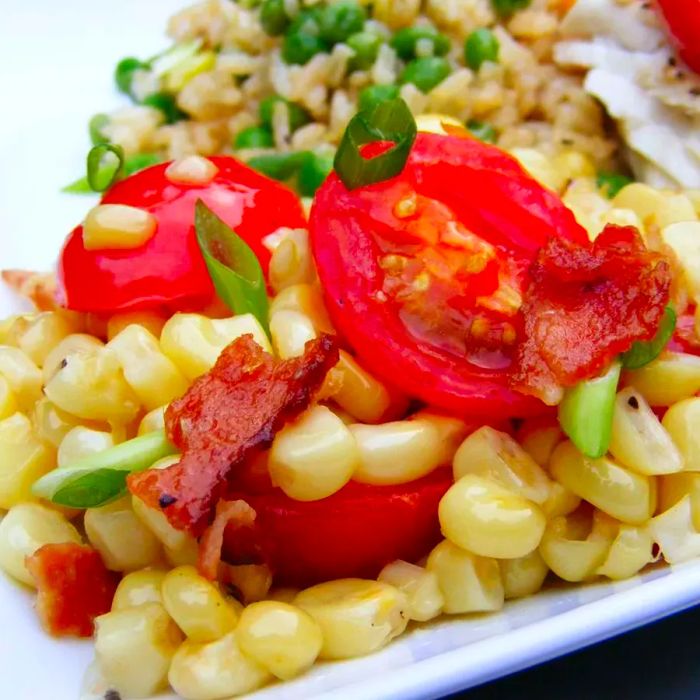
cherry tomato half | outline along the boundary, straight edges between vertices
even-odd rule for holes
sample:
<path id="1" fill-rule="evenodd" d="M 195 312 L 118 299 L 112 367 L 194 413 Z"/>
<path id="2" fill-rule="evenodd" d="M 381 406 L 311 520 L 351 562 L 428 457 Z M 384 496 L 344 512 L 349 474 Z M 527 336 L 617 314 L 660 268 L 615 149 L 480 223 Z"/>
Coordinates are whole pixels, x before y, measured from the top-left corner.
<path id="1" fill-rule="evenodd" d="M 349 191 L 333 173 L 317 192 L 310 223 L 312 248 L 333 323 L 372 372 L 427 403 L 463 415 L 490 417 L 501 415 L 522 416 L 542 411 L 541 403 L 511 390 L 508 385 L 514 348 L 521 330 L 520 308 L 530 263 L 550 236 L 561 236 L 584 243 L 588 237 L 558 197 L 531 178 L 510 155 L 473 139 L 422 133 L 418 136 L 403 172 L 393 179 Z"/>
<path id="2" fill-rule="evenodd" d="M 684 60 L 695 72 L 700 73 L 700 0 L 658 0 L 658 4 L 681 56 Z"/>
<path id="3" fill-rule="evenodd" d="M 299 199 L 284 186 L 256 172 L 233 158 L 220 156 L 211 158 L 219 170 L 212 182 L 204 186 L 171 183 L 164 175 L 169 163 L 159 164 L 141 171 L 115 184 L 102 198 L 103 204 L 124 204 L 150 211 L 159 220 L 156 232 L 148 242 L 139 248 L 127 250 L 85 250 L 82 240 L 82 226 L 76 227 L 66 239 L 59 261 L 59 301 L 63 306 L 78 311 L 107 314 L 119 311 L 167 307 L 170 311 L 201 308 L 210 301 L 214 292 L 206 267 L 197 245 L 193 224 L 195 203 L 200 198 L 247 242 L 256 254 L 266 273 L 270 255 L 261 240 L 279 227 L 307 227 Z"/>

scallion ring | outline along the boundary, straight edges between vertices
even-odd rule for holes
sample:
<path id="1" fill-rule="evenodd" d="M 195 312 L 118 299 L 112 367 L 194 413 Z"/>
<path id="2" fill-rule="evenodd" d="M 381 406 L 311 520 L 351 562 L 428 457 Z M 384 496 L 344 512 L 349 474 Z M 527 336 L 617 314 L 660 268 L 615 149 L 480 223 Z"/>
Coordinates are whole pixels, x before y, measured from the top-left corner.
<path id="1" fill-rule="evenodd" d="M 109 143 L 103 143 L 95 146 L 90 150 L 87 156 L 87 181 L 92 190 L 98 192 L 102 192 L 108 189 L 119 177 L 124 161 L 124 155 L 123 150 L 120 146 Z"/>

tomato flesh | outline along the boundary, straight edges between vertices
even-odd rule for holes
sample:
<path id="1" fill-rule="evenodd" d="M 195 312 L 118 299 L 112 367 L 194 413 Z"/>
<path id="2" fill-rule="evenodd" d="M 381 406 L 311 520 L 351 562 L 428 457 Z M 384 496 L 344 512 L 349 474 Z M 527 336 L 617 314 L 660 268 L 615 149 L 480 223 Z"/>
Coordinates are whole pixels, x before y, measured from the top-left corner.
<path id="1" fill-rule="evenodd" d="M 700 74 L 700 0 L 657 0 L 658 4 L 681 56 L 690 68 Z"/>

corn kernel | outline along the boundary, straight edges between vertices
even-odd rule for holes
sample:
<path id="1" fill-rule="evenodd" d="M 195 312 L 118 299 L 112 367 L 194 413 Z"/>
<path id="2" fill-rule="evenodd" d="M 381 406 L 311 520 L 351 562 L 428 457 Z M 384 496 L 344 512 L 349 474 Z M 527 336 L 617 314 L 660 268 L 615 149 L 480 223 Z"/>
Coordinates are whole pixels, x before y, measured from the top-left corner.
<path id="1" fill-rule="evenodd" d="M 165 428 L 165 412 L 166 406 L 161 406 L 148 412 L 140 421 L 137 434 L 139 436 Z"/>
<path id="2" fill-rule="evenodd" d="M 68 318 L 55 312 L 45 312 L 37 315 L 27 324 L 19 340 L 18 346 L 37 366 L 41 368 L 49 352 L 61 341 L 76 330 L 76 324 L 71 322 Z"/>
<path id="3" fill-rule="evenodd" d="M 571 513 L 577 509 L 581 502 L 581 498 L 558 482 L 553 480 L 549 498 L 540 506 L 548 520 L 557 517 Z"/>
<path id="4" fill-rule="evenodd" d="M 269 280 L 272 287 L 277 293 L 289 286 L 313 282 L 316 276 L 308 238 L 308 231 L 301 229 L 282 228 L 264 239 L 263 243 L 272 250 L 269 268 Z"/>
<path id="5" fill-rule="evenodd" d="M 134 311 L 116 314 L 110 317 L 107 324 L 107 337 L 110 341 L 129 326 L 134 325 L 140 326 L 157 338 L 159 338 L 167 319 L 164 315 L 155 311 Z"/>
<path id="6" fill-rule="evenodd" d="M 597 574 L 615 580 L 623 580 L 631 577 L 638 573 L 643 567 L 654 560 L 652 552 L 653 540 L 648 528 L 628 525 L 620 525 L 619 530 L 612 544 L 605 561 L 597 570 Z"/>
<path id="7" fill-rule="evenodd" d="M 215 177 L 219 171 L 218 167 L 209 159 L 199 155 L 190 155 L 174 161 L 165 169 L 165 177 L 171 182 L 177 184 L 196 185 L 203 186 L 209 184 Z"/>
<path id="8" fill-rule="evenodd" d="M 151 213 L 141 209 L 121 204 L 102 204 L 95 207 L 88 212 L 83 227 L 82 239 L 85 250 L 120 249 L 134 249 L 143 245 L 153 237 L 157 227 L 157 219 Z"/>
<path id="9" fill-rule="evenodd" d="M 675 252 L 684 274 L 689 292 L 696 301 L 700 295 L 700 222 L 694 221 L 684 221 L 666 226 L 661 232 L 662 240 Z"/>
<path id="10" fill-rule="evenodd" d="M 153 533 L 167 549 L 173 550 L 177 551 L 187 546 L 187 542 L 192 538 L 189 534 L 183 531 L 175 529 L 169 522 L 164 513 L 160 510 L 147 506 L 142 500 L 135 496 L 132 496 L 132 508 L 137 516 Z M 155 464 L 152 468 L 156 468 Z"/>
<path id="11" fill-rule="evenodd" d="M 683 472 L 666 475 L 659 478 L 658 498 L 657 513 L 662 513 L 668 510 L 685 497 L 695 493 L 700 493 L 700 472 Z"/>
<path id="12" fill-rule="evenodd" d="M 596 169 L 594 164 L 588 156 L 580 152 L 572 150 L 566 150 L 553 157 L 553 164 L 556 169 L 566 181 L 581 177 L 596 177 Z"/>
<path id="13" fill-rule="evenodd" d="M 445 129 L 444 124 L 464 129 L 464 124 L 457 119 L 448 115 L 433 113 L 429 113 L 416 116 L 416 127 L 419 132 L 440 134 L 443 135 L 450 135 Z"/>
<path id="14" fill-rule="evenodd" d="M 127 609 L 151 603 L 157 603 L 162 604 L 161 586 L 167 572 L 159 569 L 144 569 L 126 574 L 119 583 L 112 602 L 112 611 Z"/>
<path id="15" fill-rule="evenodd" d="M 414 23 L 418 15 L 420 8 L 420 4 L 419 0 L 376 0 L 372 7 L 374 19 L 378 20 L 392 29 L 410 26 Z"/>
<path id="16" fill-rule="evenodd" d="M 665 204 L 665 198 L 663 193 L 647 185 L 640 183 L 631 183 L 620 190 L 612 200 L 612 207 L 617 208 L 632 209 L 646 226 L 654 224 L 658 225 L 658 214 L 663 211 Z"/>
<path id="17" fill-rule="evenodd" d="M 284 310 L 272 314 L 270 318 L 270 329 L 273 346 L 278 356 L 283 359 L 304 355 L 305 346 L 307 342 L 317 337 L 311 320 L 298 311 Z"/>
<path id="18" fill-rule="evenodd" d="M 665 560 L 671 564 L 677 564 L 700 556 L 700 533 L 694 525 L 691 501 L 691 495 L 684 497 L 668 510 L 651 519 L 648 525 L 649 530 L 654 540 L 658 545 Z"/>
<path id="19" fill-rule="evenodd" d="M 16 413 L 20 409 L 17 401 L 8 381 L 4 377 L 0 375 L 0 421 Z"/>
<path id="20" fill-rule="evenodd" d="M 694 396 L 700 389 L 700 357 L 684 353 L 666 352 L 643 368 L 625 373 L 623 377 L 625 383 L 631 385 L 640 392 L 651 406 L 670 406 L 684 399 Z"/>
<path id="21" fill-rule="evenodd" d="M 78 425 L 68 431 L 58 447 L 57 463 L 59 467 L 71 465 L 87 457 L 104 451 L 114 446 L 115 441 L 111 433 L 92 429 Z"/>
<path id="22" fill-rule="evenodd" d="M 525 421 L 518 434 L 518 441 L 522 447 L 540 467 L 546 468 L 552 453 L 557 444 L 563 439 L 563 433 L 558 423 L 554 424 L 543 424 L 535 419 L 529 421 Z"/>
<path id="23" fill-rule="evenodd" d="M 590 240 L 594 240 L 603 229 L 605 219 L 610 209 L 610 202 L 595 189 L 594 181 L 590 184 L 588 178 L 580 178 L 573 181 L 566 190 L 562 200 L 573 213 L 578 223 L 585 228 Z"/>
<path id="24" fill-rule="evenodd" d="M 43 383 L 47 384 L 59 370 L 68 357 L 74 354 L 93 354 L 105 345 L 97 338 L 88 334 L 76 333 L 68 336 L 56 345 L 47 355 L 44 360 L 43 369 Z"/>
<path id="25" fill-rule="evenodd" d="M 535 550 L 528 555 L 514 559 L 501 560 L 498 562 L 503 583 L 506 600 L 526 597 L 535 594 L 541 589 L 549 570 L 538 550 Z"/>
<path id="26" fill-rule="evenodd" d="M 267 596 L 272 584 L 272 574 L 270 568 L 264 564 L 242 564 L 240 565 L 229 565 L 227 568 L 227 583 L 238 592 L 238 596 L 245 605 L 265 599 Z"/>
<path id="27" fill-rule="evenodd" d="M 269 600 L 285 603 L 292 604 L 297 594 L 299 593 L 299 589 L 288 587 L 282 587 L 273 589 L 268 593 L 267 598 Z"/>
<path id="28" fill-rule="evenodd" d="M 548 188 L 558 192 L 562 191 L 567 183 L 567 177 L 565 172 L 556 167 L 554 163 L 542 153 L 536 149 L 526 148 L 514 148 L 510 150 L 510 154 L 519 161 L 519 162 L 528 173 L 541 184 Z"/>
<path id="29" fill-rule="evenodd" d="M 287 310 L 300 312 L 306 317 L 310 319 L 317 333 L 335 333 L 326 311 L 321 292 L 318 286 L 306 283 L 289 286 L 279 292 L 272 300 L 270 306 L 270 317 L 279 311 Z"/>
<path id="30" fill-rule="evenodd" d="M 686 470 L 693 471 L 700 471 L 700 433 L 697 428 L 700 417 L 700 398 L 690 398 L 672 405 L 665 414 L 661 422 L 680 452 Z"/>
<path id="31" fill-rule="evenodd" d="M 5 379 L 22 411 L 29 413 L 37 401 L 41 398 L 42 380 L 41 372 L 25 353 L 17 348 L 6 346 L 0 346 L 0 376 Z"/>
<path id="32" fill-rule="evenodd" d="M 436 574 L 421 567 L 402 560 L 397 560 L 384 567 L 378 576 L 378 580 L 393 586 L 403 593 L 406 597 L 407 603 L 406 612 L 410 620 L 421 621 L 427 621 L 440 615 L 444 605 L 444 598 L 440 589 Z"/>
<path id="33" fill-rule="evenodd" d="M 80 419 L 61 410 L 44 397 L 38 401 L 35 405 L 32 417 L 32 421 L 37 437 L 57 448 L 70 430 L 82 424 Z M 85 427 L 102 428 L 106 431 L 108 427 L 88 420 Z"/>

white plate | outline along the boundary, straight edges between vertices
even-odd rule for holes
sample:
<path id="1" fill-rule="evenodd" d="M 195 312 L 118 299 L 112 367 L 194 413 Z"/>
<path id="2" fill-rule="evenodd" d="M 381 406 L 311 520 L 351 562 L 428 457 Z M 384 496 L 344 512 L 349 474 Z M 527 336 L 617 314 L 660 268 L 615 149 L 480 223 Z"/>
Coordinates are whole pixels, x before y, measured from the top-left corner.
<path id="1" fill-rule="evenodd" d="M 118 59 L 126 55 L 148 56 L 164 46 L 163 29 L 168 14 L 182 6 L 184 0 L 71 0 L 67 3 L 39 0 L 3 0 L 0 30 L 1 101 L 0 132 L 0 266 L 42 269 L 52 265 L 64 235 L 80 220 L 91 199 L 58 194 L 60 187 L 81 175 L 87 146 L 86 125 L 90 116 L 120 103 L 112 88 L 110 75 Z M 304 700 L 313 697 L 354 700 L 432 698 L 501 676 L 649 622 L 700 602 L 700 562 L 670 569 L 659 569 L 624 583 L 562 588 L 510 605 L 501 614 L 446 621 L 413 631 L 379 654 L 351 662 L 319 666 L 308 676 L 283 686 L 273 686 L 254 695 L 261 700 Z M 90 642 L 53 641 L 42 633 L 31 608 L 32 595 L 0 576 L 0 697 L 9 700 L 77 700 L 82 676 L 92 654 Z M 16 307 L 17 301 L 5 291 L 0 291 L 0 317 Z"/>

